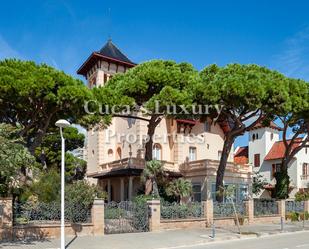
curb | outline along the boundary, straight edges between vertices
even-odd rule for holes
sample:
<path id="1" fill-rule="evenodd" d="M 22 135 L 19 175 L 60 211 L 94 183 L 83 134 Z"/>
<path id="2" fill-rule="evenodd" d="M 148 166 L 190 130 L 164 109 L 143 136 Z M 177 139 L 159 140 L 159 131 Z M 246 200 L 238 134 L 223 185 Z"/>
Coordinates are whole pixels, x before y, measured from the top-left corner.
<path id="1" fill-rule="evenodd" d="M 206 235 L 202 235 L 200 236 L 201 238 L 206 237 L 210 239 L 207 239 L 201 240 L 194 243 L 181 245 L 177 246 L 165 247 L 153 248 L 156 249 L 179 249 L 189 247 L 201 246 L 214 243 L 221 243 L 227 241 L 247 240 L 259 238 L 263 238 L 268 237 L 275 235 L 283 235 L 299 233 L 309 232 L 309 230 L 303 230 L 299 231 L 284 231 L 264 233 L 257 233 L 249 235 L 238 235 L 222 237 L 217 238 L 213 239 Z"/>

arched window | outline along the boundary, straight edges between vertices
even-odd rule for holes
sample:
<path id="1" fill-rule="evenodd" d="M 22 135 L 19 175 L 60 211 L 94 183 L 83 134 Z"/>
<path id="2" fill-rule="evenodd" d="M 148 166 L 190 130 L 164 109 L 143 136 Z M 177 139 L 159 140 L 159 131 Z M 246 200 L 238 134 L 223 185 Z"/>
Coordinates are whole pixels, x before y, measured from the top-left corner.
<path id="1" fill-rule="evenodd" d="M 113 151 L 114 150 L 110 149 L 108 151 L 108 156 L 111 157 L 113 156 Z"/>
<path id="2" fill-rule="evenodd" d="M 161 160 L 162 155 L 161 154 L 162 148 L 161 150 L 161 145 L 159 144 L 154 144 L 153 147 L 153 159 L 157 160 Z"/>
<path id="3" fill-rule="evenodd" d="M 254 133 L 252 136 L 252 140 L 254 141 L 256 137 Z"/>
<path id="4" fill-rule="evenodd" d="M 116 158 L 117 156 L 116 160 L 120 160 L 122 157 L 122 152 L 120 147 L 118 147 L 116 153 Z"/>

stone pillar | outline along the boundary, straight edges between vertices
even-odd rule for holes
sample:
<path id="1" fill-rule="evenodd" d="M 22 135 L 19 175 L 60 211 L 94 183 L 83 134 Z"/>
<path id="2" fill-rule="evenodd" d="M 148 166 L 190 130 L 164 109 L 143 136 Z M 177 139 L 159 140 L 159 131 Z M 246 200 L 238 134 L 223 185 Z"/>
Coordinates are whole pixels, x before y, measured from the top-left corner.
<path id="1" fill-rule="evenodd" d="M 124 201 L 124 178 L 120 178 L 120 201 Z"/>
<path id="2" fill-rule="evenodd" d="M 104 235 L 104 200 L 102 199 L 95 199 L 93 204 L 91 212 L 92 216 L 93 230 L 93 235 Z"/>
<path id="3" fill-rule="evenodd" d="M 108 202 L 111 202 L 111 183 L 109 178 L 107 181 L 107 186 L 108 198 Z"/>
<path id="4" fill-rule="evenodd" d="M 305 200 L 307 201 L 304 201 L 304 212 L 308 212 L 309 214 L 309 200 Z"/>
<path id="5" fill-rule="evenodd" d="M 129 179 L 129 185 L 128 198 L 130 202 L 132 200 L 133 190 L 133 176 L 130 176 Z"/>
<path id="6" fill-rule="evenodd" d="M 160 220 L 161 216 L 160 205 L 160 200 L 149 200 L 151 201 L 147 201 L 148 208 L 149 212 L 149 230 L 152 231 L 156 231 L 160 230 Z"/>
<path id="7" fill-rule="evenodd" d="M 12 198 L 1 198 L 0 201 L 0 239 L 2 240 L 6 239 L 10 240 L 12 239 L 13 219 L 13 207 Z"/>
<path id="8" fill-rule="evenodd" d="M 278 206 L 278 212 L 279 216 L 285 219 L 285 212 L 286 214 L 285 209 L 285 200 L 279 200 L 278 202 L 277 200 Z"/>
<path id="9" fill-rule="evenodd" d="M 207 200 L 202 202 L 204 210 L 204 215 L 206 219 L 206 225 L 207 227 L 211 227 L 213 223 L 213 200 L 211 199 L 207 199 Z"/>
<path id="10" fill-rule="evenodd" d="M 248 199 L 250 200 L 245 201 L 245 204 L 246 212 L 248 216 L 248 222 L 249 224 L 254 223 L 254 200 L 252 199 Z"/>

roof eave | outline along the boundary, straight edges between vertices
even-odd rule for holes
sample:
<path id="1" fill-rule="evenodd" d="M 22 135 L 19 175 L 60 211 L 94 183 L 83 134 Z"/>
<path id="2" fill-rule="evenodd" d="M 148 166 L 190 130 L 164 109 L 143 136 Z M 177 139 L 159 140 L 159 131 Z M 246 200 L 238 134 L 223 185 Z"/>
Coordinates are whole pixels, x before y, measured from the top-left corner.
<path id="1" fill-rule="evenodd" d="M 86 74 L 85 69 L 86 69 L 88 64 L 90 63 L 91 59 L 95 58 L 96 57 L 104 59 L 108 61 L 113 62 L 124 65 L 125 66 L 129 68 L 133 67 L 137 65 L 136 63 L 131 63 L 115 59 L 115 58 L 108 57 L 101 54 L 97 52 L 93 52 L 87 59 L 80 67 L 77 71 L 77 74 L 81 75 L 86 76 Z"/>

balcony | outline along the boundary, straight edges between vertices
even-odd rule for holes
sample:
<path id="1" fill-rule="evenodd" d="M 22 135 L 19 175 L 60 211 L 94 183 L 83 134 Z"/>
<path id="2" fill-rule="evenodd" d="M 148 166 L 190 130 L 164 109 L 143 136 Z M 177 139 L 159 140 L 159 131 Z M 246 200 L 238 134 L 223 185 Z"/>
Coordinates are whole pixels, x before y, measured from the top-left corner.
<path id="1" fill-rule="evenodd" d="M 309 175 L 301 175 L 300 178 L 301 176 L 301 180 L 309 180 Z"/>
<path id="2" fill-rule="evenodd" d="M 186 172 L 199 171 L 203 170 L 207 172 L 207 175 L 215 175 L 217 171 L 219 165 L 219 161 L 217 160 L 209 160 L 205 159 L 203 160 L 189 161 L 184 163 L 180 165 L 180 171 Z M 251 174 L 252 172 L 252 167 L 249 165 L 240 165 L 229 162 L 228 161 L 226 168 L 226 172 L 228 173 L 235 174 Z"/>
<path id="3" fill-rule="evenodd" d="M 134 169 L 144 169 L 145 165 L 145 160 L 141 158 L 135 158 L 131 157 L 133 158 L 126 158 L 119 160 L 117 160 L 102 164 L 99 167 L 99 172 L 106 171 L 121 169 L 129 168 Z M 161 161 L 163 164 L 165 170 L 170 171 L 178 172 L 178 169 L 173 162 L 165 161 Z"/>

